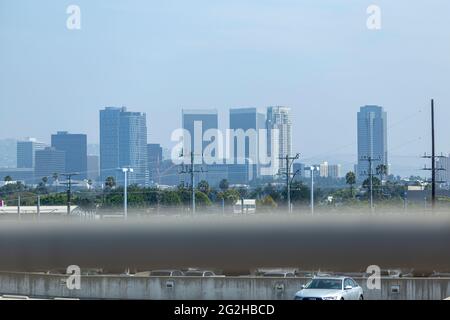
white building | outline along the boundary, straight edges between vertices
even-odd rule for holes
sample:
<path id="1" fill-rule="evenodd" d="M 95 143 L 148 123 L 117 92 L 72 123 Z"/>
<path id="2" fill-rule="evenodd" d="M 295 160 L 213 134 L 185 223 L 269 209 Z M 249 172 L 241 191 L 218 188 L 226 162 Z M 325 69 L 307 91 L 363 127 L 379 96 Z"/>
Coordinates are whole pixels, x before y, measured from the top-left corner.
<path id="1" fill-rule="evenodd" d="M 266 125 L 268 132 L 268 139 L 267 137 L 269 155 L 275 152 L 275 159 L 281 157 L 292 156 L 292 126 L 290 114 L 290 108 L 286 107 L 278 106 L 274 106 L 272 107 L 268 107 L 267 112 L 267 116 Z M 272 146 L 277 145 L 274 140 L 277 137 L 272 134 L 272 129 L 278 130 L 278 146 L 277 150 L 272 150 Z M 279 159 L 279 167 L 281 171 L 285 171 L 285 161 Z"/>
<path id="2" fill-rule="evenodd" d="M 341 177 L 341 165 L 337 164 L 336 165 L 327 163 L 326 161 L 319 165 L 320 169 L 319 171 L 320 173 L 320 177 L 330 178 L 337 179 Z"/>
<path id="3" fill-rule="evenodd" d="M 437 171 L 437 181 L 439 181 L 445 183 L 449 183 L 450 181 L 450 154 L 449 156 L 437 158 L 436 167 L 436 168 L 441 169 Z"/>
<path id="4" fill-rule="evenodd" d="M 337 165 L 329 165 L 328 168 L 328 177 L 335 179 L 337 179 L 341 177 L 341 165 L 339 164 L 335 164 Z"/>
<path id="5" fill-rule="evenodd" d="M 328 162 L 322 162 L 324 163 L 320 164 L 319 169 L 319 173 L 320 177 L 326 177 L 324 178 L 328 177 L 328 166 L 329 168 Z"/>

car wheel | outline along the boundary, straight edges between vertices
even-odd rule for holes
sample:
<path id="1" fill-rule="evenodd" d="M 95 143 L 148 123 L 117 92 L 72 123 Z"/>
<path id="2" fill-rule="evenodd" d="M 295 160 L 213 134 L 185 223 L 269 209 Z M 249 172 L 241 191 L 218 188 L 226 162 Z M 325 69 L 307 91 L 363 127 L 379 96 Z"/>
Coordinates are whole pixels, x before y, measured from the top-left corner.
<path id="1" fill-rule="evenodd" d="M 359 300 L 364 300 L 364 298 L 362 294 L 359 298 Z"/>

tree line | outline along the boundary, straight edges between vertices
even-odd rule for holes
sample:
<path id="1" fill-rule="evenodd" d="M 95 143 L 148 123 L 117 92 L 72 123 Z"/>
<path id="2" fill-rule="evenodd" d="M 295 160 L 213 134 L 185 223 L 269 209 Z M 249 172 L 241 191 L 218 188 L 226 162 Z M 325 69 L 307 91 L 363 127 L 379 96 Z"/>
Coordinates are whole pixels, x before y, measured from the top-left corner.
<path id="1" fill-rule="evenodd" d="M 257 206 L 261 209 L 271 209 L 287 205 L 287 187 L 281 183 L 265 183 L 252 188 L 248 187 L 231 187 L 227 179 L 223 179 L 216 188 L 211 187 L 207 181 L 202 180 L 195 186 L 196 205 L 199 209 L 214 206 L 232 206 L 242 199 L 256 199 Z M 342 187 L 328 190 L 314 189 L 315 199 L 319 202 L 330 197 L 335 201 L 350 203 L 359 200 L 366 199 L 372 188 L 375 199 L 399 198 L 403 196 L 404 186 L 390 181 L 383 181 L 387 174 L 387 166 L 379 165 L 376 169 L 376 173 L 369 177 L 360 184 L 360 188 L 356 188 L 357 180 L 355 172 L 348 172 L 344 179 L 349 188 Z M 49 183 L 49 177 L 43 177 L 37 186 L 29 186 L 19 182 L 14 182 L 10 176 L 4 177 L 5 185 L 0 188 L 0 199 L 4 200 L 7 205 L 17 205 L 19 194 L 21 205 L 32 206 L 37 204 L 37 196 L 39 195 L 41 205 L 64 205 L 68 202 L 65 190 L 58 190 L 57 184 L 58 176 L 55 172 L 52 177 L 54 183 Z M 187 208 L 191 207 L 192 187 L 181 184 L 175 188 L 163 189 L 155 187 L 145 187 L 134 185 L 128 186 L 128 204 L 130 208 L 169 207 L 182 207 Z M 88 182 L 89 189 L 74 192 L 72 202 L 87 211 L 118 208 L 123 206 L 124 191 L 122 186 L 117 185 L 114 177 L 106 177 L 103 189 L 92 188 L 92 181 Z M 310 197 L 310 189 L 307 184 L 300 180 L 293 180 L 290 187 L 290 196 L 293 206 L 309 205 Z"/>

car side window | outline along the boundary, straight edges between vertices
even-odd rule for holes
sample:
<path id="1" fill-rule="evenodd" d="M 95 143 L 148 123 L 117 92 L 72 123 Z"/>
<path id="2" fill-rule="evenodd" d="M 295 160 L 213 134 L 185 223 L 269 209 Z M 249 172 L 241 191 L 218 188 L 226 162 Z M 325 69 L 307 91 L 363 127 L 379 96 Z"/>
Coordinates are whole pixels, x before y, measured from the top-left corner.
<path id="1" fill-rule="evenodd" d="M 344 280 L 344 289 L 348 286 L 352 286 L 352 282 L 351 284 L 350 279 L 348 279 L 348 278 Z"/>

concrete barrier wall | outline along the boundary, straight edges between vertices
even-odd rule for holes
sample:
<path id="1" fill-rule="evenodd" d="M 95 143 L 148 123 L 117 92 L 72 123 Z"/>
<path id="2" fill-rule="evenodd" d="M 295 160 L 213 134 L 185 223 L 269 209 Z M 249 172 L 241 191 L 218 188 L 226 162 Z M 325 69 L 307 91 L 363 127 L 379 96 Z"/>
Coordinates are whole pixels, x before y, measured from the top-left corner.
<path id="1" fill-rule="evenodd" d="M 247 277 L 227 277 L 205 278 L 190 277 L 178 278 L 151 277 L 113 276 L 82 276 L 80 290 L 69 290 L 66 285 L 67 276 L 32 273 L 22 273 L 0 272 L 0 294 L 23 295 L 33 297 L 52 298 L 56 297 L 90 299 L 177 299 L 181 300 L 188 299 L 198 300 L 205 299 L 219 300 L 226 299 L 239 300 L 243 299 L 256 300 L 292 300 L 295 294 L 309 279 L 303 278 L 283 279 Z M 366 279 L 354 279 L 362 286 L 367 300 L 381 299 L 396 300 L 440 300 L 450 296 L 450 278 L 423 279 L 417 278 L 383 279 L 381 283 L 381 290 L 367 290 L 366 285 Z"/>

